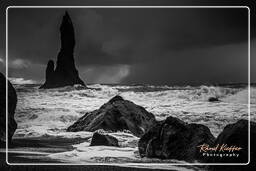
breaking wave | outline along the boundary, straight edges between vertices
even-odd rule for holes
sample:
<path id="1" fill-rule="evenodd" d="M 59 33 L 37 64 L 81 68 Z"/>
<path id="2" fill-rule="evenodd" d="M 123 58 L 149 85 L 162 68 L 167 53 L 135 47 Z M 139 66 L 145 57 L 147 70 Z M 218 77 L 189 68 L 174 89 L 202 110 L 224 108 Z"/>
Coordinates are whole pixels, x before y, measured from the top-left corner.
<path id="1" fill-rule="evenodd" d="M 39 89 L 39 85 L 31 84 L 27 85 L 15 85 L 18 95 L 18 102 L 16 114 L 16 119 L 20 125 L 17 133 L 20 137 L 23 131 L 23 136 L 39 136 L 53 130 L 56 131 L 63 131 L 70 125 L 87 112 L 97 109 L 115 95 L 122 95 L 124 98 L 144 107 L 149 111 L 155 114 L 157 119 L 161 120 L 171 115 L 177 116 L 189 122 L 201 122 L 206 123 L 207 117 L 216 120 L 215 115 L 229 116 L 229 120 L 236 113 L 237 117 L 242 115 L 247 117 L 248 88 L 232 88 L 226 87 L 204 86 L 195 87 L 189 86 L 184 87 L 158 86 L 148 86 L 136 85 L 132 86 L 122 85 L 102 85 L 98 84 L 90 85 L 86 88 L 79 86 L 69 86 L 61 88 L 51 89 Z M 256 91 L 255 87 L 251 87 L 251 102 L 253 108 L 256 103 Z M 216 103 L 209 103 L 207 98 L 214 97 L 220 99 L 220 102 Z"/>

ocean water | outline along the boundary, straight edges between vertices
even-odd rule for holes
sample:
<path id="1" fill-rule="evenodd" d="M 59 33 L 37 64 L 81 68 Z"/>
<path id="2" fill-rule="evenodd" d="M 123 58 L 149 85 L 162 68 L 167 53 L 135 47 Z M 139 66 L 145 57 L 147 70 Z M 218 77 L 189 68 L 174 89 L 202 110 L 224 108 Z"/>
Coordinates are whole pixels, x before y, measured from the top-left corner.
<path id="1" fill-rule="evenodd" d="M 44 90 L 39 89 L 39 85 L 30 84 L 24 85 L 14 85 L 17 91 L 18 101 L 15 117 L 18 124 L 18 128 L 15 133 L 14 139 L 25 138 L 41 138 L 54 139 L 58 138 L 69 139 L 82 138 L 83 142 L 73 142 L 71 150 L 59 152 L 50 152 L 45 155 L 47 158 L 62 162 L 68 162 L 81 164 L 86 163 L 111 163 L 115 164 L 130 163 L 130 165 L 138 163 L 182 163 L 184 161 L 151 159 L 143 158 L 139 157 L 137 145 L 139 138 L 133 135 L 129 131 L 117 132 L 106 132 L 119 140 L 120 147 L 113 147 L 99 146 L 91 147 L 89 146 L 93 132 L 66 132 L 66 128 L 87 112 L 97 109 L 109 100 L 116 95 L 120 95 L 124 98 L 144 107 L 155 115 L 157 120 L 163 120 L 170 115 L 189 123 L 199 123 L 208 126 L 213 134 L 216 137 L 227 124 L 233 123 L 242 118 L 248 119 L 248 88 L 244 86 L 200 86 L 194 87 L 190 86 L 182 87 L 138 85 L 102 85 L 98 84 L 88 85 L 88 89 L 84 89 L 78 86 Z M 250 115 L 252 121 L 256 121 L 256 87 L 251 87 Z M 221 102 L 208 102 L 208 97 L 218 97 Z M 98 130 L 104 132 L 104 130 Z"/>

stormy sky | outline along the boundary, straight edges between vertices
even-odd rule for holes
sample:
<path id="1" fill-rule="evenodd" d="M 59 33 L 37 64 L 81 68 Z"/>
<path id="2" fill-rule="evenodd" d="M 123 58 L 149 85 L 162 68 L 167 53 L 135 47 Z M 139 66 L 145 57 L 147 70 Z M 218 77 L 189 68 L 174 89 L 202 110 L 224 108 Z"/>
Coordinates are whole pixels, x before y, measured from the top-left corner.
<path id="1" fill-rule="evenodd" d="M 8 10 L 9 59 L 9 76 L 26 80 L 34 80 L 41 84 L 44 80 L 46 64 L 49 59 L 56 60 L 60 47 L 60 38 L 59 27 L 65 11 L 69 12 L 74 25 L 76 43 L 74 57 L 81 78 L 87 83 L 155 84 L 160 85 L 182 85 L 247 82 L 248 76 L 248 10 L 244 8 L 224 8 L 220 9 L 208 8 L 204 9 L 200 8 L 160 8 L 107 8 L 103 9 L 95 8 L 73 9 L 65 8 L 61 9 L 37 8 L 32 9 L 12 8 Z M 0 55 L 0 65 L 4 65 L 5 58 L 2 49 Z"/>

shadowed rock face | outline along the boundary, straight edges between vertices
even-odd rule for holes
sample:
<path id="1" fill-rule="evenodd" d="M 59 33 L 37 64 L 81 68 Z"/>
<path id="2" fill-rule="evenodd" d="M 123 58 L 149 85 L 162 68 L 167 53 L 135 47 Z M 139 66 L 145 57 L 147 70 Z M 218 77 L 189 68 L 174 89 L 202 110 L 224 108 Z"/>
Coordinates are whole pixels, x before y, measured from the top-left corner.
<path id="1" fill-rule="evenodd" d="M 93 135 L 90 146 L 114 146 L 119 147 L 118 142 L 118 141 L 115 137 L 108 135 L 101 134 L 97 132 L 96 131 Z"/>
<path id="2" fill-rule="evenodd" d="M 6 140 L 6 98 L 6 80 L 5 76 L 1 73 L 0 74 L 0 145 L 5 144 Z M 15 122 L 14 117 L 17 101 L 17 97 L 16 92 L 11 83 L 8 80 L 8 141 L 11 142 L 11 139 L 17 127 L 17 123 Z"/>
<path id="3" fill-rule="evenodd" d="M 46 72 L 46 79 L 45 83 L 39 88 L 54 88 L 78 84 L 83 85 L 85 86 L 84 82 L 79 78 L 79 75 L 75 65 L 73 53 L 75 44 L 75 41 L 74 30 L 72 22 L 67 12 L 64 14 L 62 22 L 60 29 L 61 35 L 61 49 L 58 55 L 57 60 L 57 65 L 55 69 L 54 65 L 54 61 L 53 60 L 49 60 L 47 65 Z"/>
<path id="4" fill-rule="evenodd" d="M 242 119 L 242 120 L 237 121 L 236 123 L 227 125 L 219 135 L 216 140 L 214 144 L 214 145 L 221 144 L 226 144 L 230 147 L 231 146 L 241 147 L 242 149 L 238 151 L 233 152 L 240 155 L 237 157 L 221 157 L 223 158 L 216 157 L 207 158 L 209 159 L 205 161 L 207 162 L 212 163 L 247 163 L 248 161 L 248 129 L 249 125 L 247 120 Z M 250 163 L 249 165 L 239 166 L 220 166 L 213 166 L 215 165 L 209 166 L 210 171 L 211 170 L 218 171 L 244 171 L 255 170 L 256 158 L 256 150 L 255 146 L 256 142 L 256 123 L 254 122 L 250 122 L 250 141 L 251 139 L 250 146 Z"/>
<path id="5" fill-rule="evenodd" d="M 220 100 L 216 97 L 211 97 L 207 100 L 210 102 L 218 102 Z"/>
<path id="6" fill-rule="evenodd" d="M 78 131 L 95 131 L 101 129 L 112 131 L 118 131 L 129 130 L 135 135 L 139 137 L 145 133 L 150 127 L 156 123 L 154 115 L 145 110 L 143 107 L 137 105 L 130 101 L 126 100 L 119 96 L 116 96 L 108 102 L 102 106 L 97 110 L 87 113 L 67 129 L 67 131 L 75 132 Z"/>
<path id="7" fill-rule="evenodd" d="M 202 160 L 202 156 L 199 152 L 198 146 L 204 143 L 212 145 L 215 139 L 211 133 L 208 127 L 198 124 L 188 124 L 176 118 L 172 117 L 168 117 L 165 121 L 161 121 L 156 124 L 146 133 L 142 136 L 138 143 L 139 151 L 141 157 L 155 158 L 166 159 L 175 159 L 188 161 L 190 162 L 196 160 Z"/>

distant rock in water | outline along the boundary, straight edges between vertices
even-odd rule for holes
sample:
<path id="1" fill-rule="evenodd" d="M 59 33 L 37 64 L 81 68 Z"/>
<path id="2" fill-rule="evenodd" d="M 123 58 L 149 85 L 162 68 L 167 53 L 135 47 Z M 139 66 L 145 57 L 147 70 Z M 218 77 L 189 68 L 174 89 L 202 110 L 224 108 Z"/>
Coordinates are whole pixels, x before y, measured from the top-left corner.
<path id="1" fill-rule="evenodd" d="M 97 132 L 96 131 L 93 135 L 90 146 L 114 146 L 119 147 L 118 142 L 118 141 L 115 137 L 108 135 L 101 134 Z"/>
<path id="2" fill-rule="evenodd" d="M 228 148 L 229 147 L 233 146 L 237 147 L 241 147 L 242 149 L 238 151 L 237 150 L 229 152 L 227 150 L 225 153 L 231 154 L 235 153 L 240 155 L 237 158 L 236 156 L 230 157 L 208 157 L 208 161 L 207 159 L 206 162 L 213 163 L 247 163 L 248 161 L 248 131 L 249 125 L 247 120 L 242 119 L 242 120 L 237 121 L 236 123 L 227 125 L 219 135 L 216 140 L 214 144 L 215 147 L 217 144 L 221 145 L 226 144 Z M 250 141 L 251 139 L 250 146 L 250 163 L 249 165 L 239 166 L 234 165 L 224 166 L 209 166 L 210 170 L 231 171 L 236 171 L 245 170 L 243 171 L 255 170 L 256 160 L 256 146 L 255 148 L 256 140 L 256 123 L 254 122 L 250 122 Z"/>
<path id="3" fill-rule="evenodd" d="M 173 159 L 189 161 L 190 162 L 196 160 L 202 160 L 202 155 L 199 151 L 198 146 L 205 143 L 210 145 L 214 143 L 215 138 L 211 133 L 208 127 L 200 124 L 188 124 L 182 121 L 177 118 L 169 116 L 166 120 L 159 122 L 152 127 L 148 132 L 143 135 L 139 141 L 138 145 L 139 151 L 141 157 L 155 158 L 166 159 Z"/>
<path id="4" fill-rule="evenodd" d="M 5 76 L 1 73 L 0 74 L 0 143 L 1 145 L 5 144 L 6 140 L 6 80 Z M 12 137 L 17 127 L 17 124 L 14 118 L 15 111 L 17 102 L 17 97 L 16 92 L 11 83 L 8 80 L 8 141 L 11 142 Z"/>
<path id="5" fill-rule="evenodd" d="M 208 101 L 211 102 L 215 102 L 220 100 L 216 97 L 209 97 Z"/>
<path id="6" fill-rule="evenodd" d="M 85 84 L 79 77 L 79 75 L 75 65 L 73 53 L 75 44 L 75 41 L 74 30 L 72 22 L 68 13 L 66 12 L 64 16 L 63 17 L 62 23 L 60 28 L 61 36 L 61 48 L 57 58 L 57 65 L 55 69 L 54 65 L 54 61 L 53 60 L 49 60 L 46 68 L 46 79 L 45 83 L 39 88 L 54 88 L 61 87 L 78 84 L 85 86 Z"/>
<path id="7" fill-rule="evenodd" d="M 82 131 L 95 131 L 99 129 L 114 131 L 118 131 L 129 130 L 135 135 L 139 137 L 145 133 L 150 127 L 156 123 L 155 118 L 153 114 L 147 111 L 142 107 L 137 105 L 130 101 L 124 99 L 120 96 L 116 96 L 110 100 L 110 101 L 103 105 L 97 110 L 87 113 L 67 129 L 67 131 L 73 131 L 71 132 Z"/>

